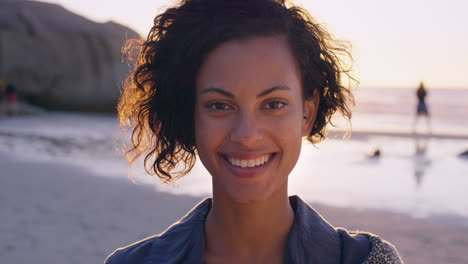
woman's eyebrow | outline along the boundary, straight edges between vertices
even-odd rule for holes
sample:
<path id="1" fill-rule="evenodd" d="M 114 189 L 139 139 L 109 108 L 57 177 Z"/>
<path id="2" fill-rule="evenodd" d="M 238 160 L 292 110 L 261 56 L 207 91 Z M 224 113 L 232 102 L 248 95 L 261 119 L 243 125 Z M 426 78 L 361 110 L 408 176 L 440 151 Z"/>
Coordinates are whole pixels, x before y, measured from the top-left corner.
<path id="1" fill-rule="evenodd" d="M 203 90 L 202 90 L 200 94 L 203 94 L 212 92 L 219 93 L 225 96 L 232 98 L 236 97 L 231 93 L 222 89 L 214 87 L 210 87 Z"/>
<path id="2" fill-rule="evenodd" d="M 213 92 L 218 93 L 231 98 L 235 98 L 235 96 L 231 93 L 225 90 L 218 88 L 214 87 L 210 87 L 203 90 L 202 90 L 200 94 L 210 93 Z M 265 90 L 256 96 L 257 98 L 265 96 L 275 91 L 280 90 L 291 90 L 288 86 L 282 85 L 278 85 L 271 88 Z"/>
<path id="3" fill-rule="evenodd" d="M 264 96 L 273 92 L 277 90 L 291 90 L 288 86 L 284 85 L 278 85 L 276 86 L 275 86 L 266 90 L 265 90 L 259 94 L 258 93 L 257 98 Z"/>

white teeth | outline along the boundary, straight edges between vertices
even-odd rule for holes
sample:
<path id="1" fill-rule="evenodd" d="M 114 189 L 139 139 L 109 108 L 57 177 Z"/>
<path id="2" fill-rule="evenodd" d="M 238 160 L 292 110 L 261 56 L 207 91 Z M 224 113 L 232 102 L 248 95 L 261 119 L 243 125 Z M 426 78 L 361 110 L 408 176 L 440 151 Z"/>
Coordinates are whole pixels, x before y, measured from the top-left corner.
<path id="1" fill-rule="evenodd" d="M 262 159 L 257 159 L 254 161 L 254 165 L 256 166 L 260 166 L 258 165 L 262 164 L 262 160 L 264 159 L 260 160 Z"/>
<path id="2" fill-rule="evenodd" d="M 262 165 L 268 161 L 270 157 L 270 155 L 265 155 L 255 159 L 244 160 L 228 157 L 228 160 L 232 165 L 243 168 L 250 167 L 250 168 Z"/>
<path id="3" fill-rule="evenodd" d="M 241 163 L 241 167 L 247 167 L 248 161 L 246 160 L 241 160 L 240 165 Z"/>

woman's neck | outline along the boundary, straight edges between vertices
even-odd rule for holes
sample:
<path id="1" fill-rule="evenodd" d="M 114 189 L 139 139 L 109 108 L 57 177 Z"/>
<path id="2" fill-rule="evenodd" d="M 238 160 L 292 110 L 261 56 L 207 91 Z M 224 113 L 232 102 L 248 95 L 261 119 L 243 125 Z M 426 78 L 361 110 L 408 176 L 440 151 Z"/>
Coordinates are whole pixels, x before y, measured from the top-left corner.
<path id="1" fill-rule="evenodd" d="M 254 202 L 250 203 L 240 203 L 214 195 L 213 204 L 205 224 L 205 263 L 282 263 L 286 246 L 288 234 L 294 220 L 294 214 L 286 194 L 271 197 L 265 201 Z"/>

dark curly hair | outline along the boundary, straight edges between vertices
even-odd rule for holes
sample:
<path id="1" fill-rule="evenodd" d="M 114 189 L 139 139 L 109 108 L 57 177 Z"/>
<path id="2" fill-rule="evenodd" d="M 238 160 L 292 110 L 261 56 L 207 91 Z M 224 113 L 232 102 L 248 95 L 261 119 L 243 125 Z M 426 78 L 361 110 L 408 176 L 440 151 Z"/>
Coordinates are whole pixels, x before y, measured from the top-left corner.
<path id="1" fill-rule="evenodd" d="M 350 75 L 350 68 L 348 62 L 352 61 L 347 42 L 337 41 L 302 8 L 292 5 L 284 0 L 183 0 L 176 6 L 168 9 L 154 18 L 154 25 L 148 35 L 146 41 L 134 42 L 126 47 L 127 53 L 139 52 L 133 72 L 126 81 L 118 106 L 119 121 L 121 126 L 132 129 L 131 146 L 126 152 L 127 159 L 132 162 L 142 155 L 146 154 L 144 161 L 146 171 L 151 174 L 156 174 L 163 182 L 169 182 L 188 173 L 195 163 L 196 151 L 194 132 L 195 82 L 199 70 L 207 54 L 220 44 L 232 40 L 245 39 L 254 36 L 265 36 L 280 35 L 286 37 L 301 72 L 304 99 L 312 99 L 315 90 L 321 96 L 315 123 L 306 139 L 315 144 L 326 137 L 326 125 L 331 123 L 331 116 L 338 111 L 349 121 L 351 117 L 350 108 L 354 102 L 350 88 L 342 85 L 341 80 L 343 74 L 354 80 Z M 135 42 L 139 50 L 135 50 Z"/>

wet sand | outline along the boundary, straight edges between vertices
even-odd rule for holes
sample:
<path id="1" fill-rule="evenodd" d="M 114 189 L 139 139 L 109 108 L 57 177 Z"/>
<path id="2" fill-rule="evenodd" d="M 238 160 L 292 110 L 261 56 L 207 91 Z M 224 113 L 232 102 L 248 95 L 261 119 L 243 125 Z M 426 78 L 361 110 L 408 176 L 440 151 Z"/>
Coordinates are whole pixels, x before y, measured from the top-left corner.
<path id="1" fill-rule="evenodd" d="M 102 263 L 107 255 L 116 248 L 162 231 L 174 221 L 178 219 L 203 198 L 181 195 L 176 195 L 155 191 L 153 187 L 146 185 L 135 185 L 125 178 L 120 180 L 110 177 L 97 176 L 84 169 L 65 164 L 30 162 L 19 161 L 0 152 L 0 259 L 0 263 Z M 468 263 L 468 219 L 444 216 L 427 219 L 416 219 L 402 214 L 375 210 L 360 210 L 334 207 L 318 204 L 312 205 L 332 224 L 354 230 L 366 230 L 380 235 L 395 244 L 406 263 Z"/>

